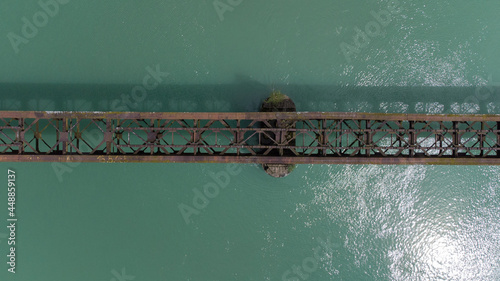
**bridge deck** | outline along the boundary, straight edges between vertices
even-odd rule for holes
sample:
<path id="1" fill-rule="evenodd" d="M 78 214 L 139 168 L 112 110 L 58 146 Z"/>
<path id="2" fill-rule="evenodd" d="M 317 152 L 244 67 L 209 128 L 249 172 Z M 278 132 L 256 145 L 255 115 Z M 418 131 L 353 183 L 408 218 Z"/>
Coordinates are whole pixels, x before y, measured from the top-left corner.
<path id="1" fill-rule="evenodd" d="M 316 112 L 269 112 L 207 113 L 201 112 L 187 113 L 121 112 L 57 112 L 5 111 L 0 113 L 0 161 L 123 162 L 165 162 L 264 163 L 303 164 L 307 163 L 330 164 L 439 164 L 500 165 L 500 115 L 440 115 Z M 277 123 L 288 124 L 286 128 L 278 128 Z"/>

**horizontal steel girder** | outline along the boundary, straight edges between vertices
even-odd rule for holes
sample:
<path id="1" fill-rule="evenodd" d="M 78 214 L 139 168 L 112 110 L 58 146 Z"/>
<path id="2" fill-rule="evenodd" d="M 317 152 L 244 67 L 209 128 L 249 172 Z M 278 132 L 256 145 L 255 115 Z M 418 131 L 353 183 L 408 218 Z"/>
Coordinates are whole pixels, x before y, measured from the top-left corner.
<path id="1" fill-rule="evenodd" d="M 434 164 L 457 165 L 500 165 L 500 115 L 444 115 L 320 112 L 266 112 L 208 113 L 204 112 L 184 113 L 128 112 L 59 112 L 3 111 L 0 115 L 0 161 L 20 162 L 155 162 L 244 163 L 322 164 Z"/>

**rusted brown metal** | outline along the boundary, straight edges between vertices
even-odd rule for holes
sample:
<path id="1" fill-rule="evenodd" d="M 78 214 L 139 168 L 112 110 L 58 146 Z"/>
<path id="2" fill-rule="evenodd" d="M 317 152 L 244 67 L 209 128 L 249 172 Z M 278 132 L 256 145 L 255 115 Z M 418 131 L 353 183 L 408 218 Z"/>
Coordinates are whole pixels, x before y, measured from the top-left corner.
<path id="1" fill-rule="evenodd" d="M 400 120 L 413 121 L 495 121 L 500 122 L 500 115 L 488 114 L 415 114 L 393 113 L 373 113 L 351 112 L 83 112 L 61 111 L 0 111 L 0 118 L 37 118 L 42 119 L 61 118 L 98 119 L 178 119 L 219 120 L 226 119 L 233 120 L 256 119 L 265 119 L 269 120 L 278 119 L 295 119 L 299 120 L 316 119 L 330 119 L 373 120 L 402 121 Z"/>
<path id="2" fill-rule="evenodd" d="M 20 161 L 33 162 L 173 162 L 225 163 L 336 164 L 432 164 L 457 165 L 500 165 L 500 115 L 441 115 L 325 112 L 274 112 L 198 113 L 116 112 L 57 112 L 5 111 L 0 113 L 0 161 L 16 162 Z M 275 124 L 293 124 L 283 129 Z"/>

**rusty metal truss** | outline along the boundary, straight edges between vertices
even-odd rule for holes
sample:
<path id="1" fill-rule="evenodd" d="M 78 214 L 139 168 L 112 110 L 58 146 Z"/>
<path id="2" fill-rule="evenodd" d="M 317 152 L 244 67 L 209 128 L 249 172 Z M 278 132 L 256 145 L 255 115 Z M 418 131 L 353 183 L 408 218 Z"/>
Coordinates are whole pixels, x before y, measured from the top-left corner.
<path id="1" fill-rule="evenodd" d="M 500 115 L 441 115 L 311 112 L 292 112 L 200 113 L 90 112 L 55 112 L 5 111 L 0 113 L 0 161 L 16 162 L 20 161 L 31 162 L 200 162 L 226 163 L 341 164 L 403 164 L 500 165 Z"/>

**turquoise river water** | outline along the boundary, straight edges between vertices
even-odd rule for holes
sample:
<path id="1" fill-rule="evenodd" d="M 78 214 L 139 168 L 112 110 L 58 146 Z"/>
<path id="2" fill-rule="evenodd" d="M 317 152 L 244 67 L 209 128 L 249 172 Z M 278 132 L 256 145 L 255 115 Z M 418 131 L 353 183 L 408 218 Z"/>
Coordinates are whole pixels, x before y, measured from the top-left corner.
<path id="1" fill-rule="evenodd" d="M 258 165 L 188 164 L 104 164 L 0 163 L 0 226 L 0 280 L 55 281 L 263 280 L 500 280 L 500 167 L 487 166 L 441 166 L 301 165 L 287 178 L 275 179 L 266 175 Z M 299 111 L 335 111 L 439 113 L 481 113 L 500 114 L 499 0 L 468 1 L 350 0 L 293 0 L 109 1 L 44 0 L 40 1 L 0 1 L 0 110 L 167 111 L 257 111 L 260 103 L 273 90 L 280 90 L 295 101 Z M 7 200 L 8 168 L 16 172 L 16 273 L 11 273 Z M 204 201 L 198 194 L 207 184 L 218 185 L 219 192 Z"/>

